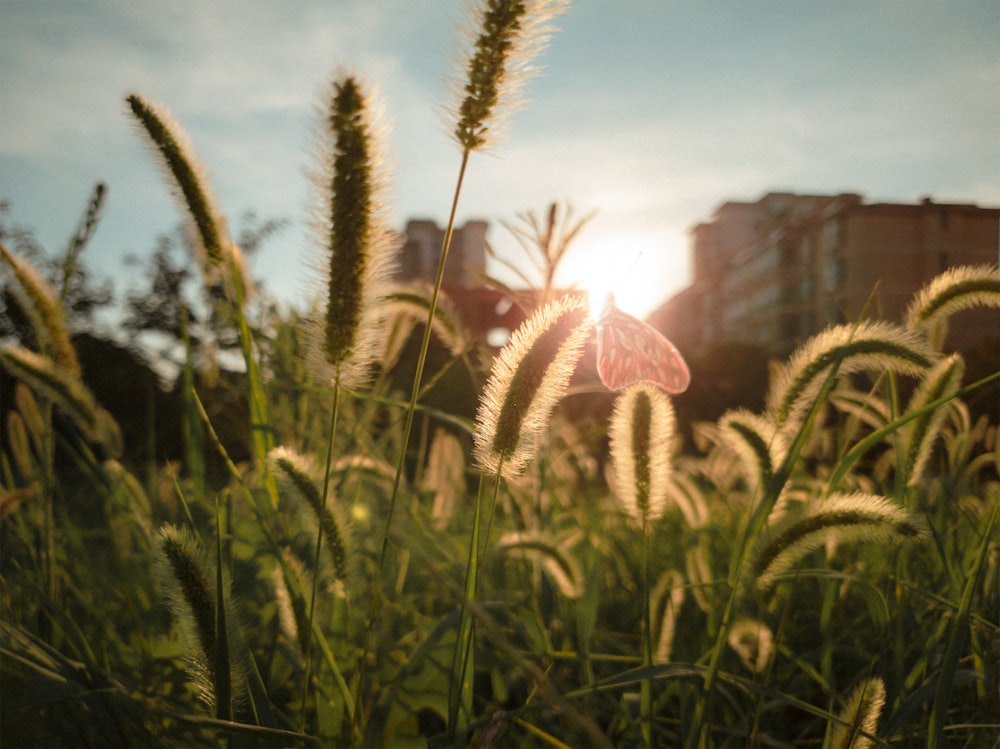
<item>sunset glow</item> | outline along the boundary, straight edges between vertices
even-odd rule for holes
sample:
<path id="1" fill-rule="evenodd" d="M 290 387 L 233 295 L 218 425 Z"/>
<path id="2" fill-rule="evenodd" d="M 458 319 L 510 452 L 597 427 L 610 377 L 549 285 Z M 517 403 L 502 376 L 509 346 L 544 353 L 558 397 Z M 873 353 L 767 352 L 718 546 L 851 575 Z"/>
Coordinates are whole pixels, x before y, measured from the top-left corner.
<path id="1" fill-rule="evenodd" d="M 591 299 L 592 313 L 599 316 L 608 294 L 613 294 L 617 307 L 642 319 L 687 285 L 689 277 L 686 237 L 666 237 L 662 235 L 624 232 L 595 232 L 588 234 L 584 231 L 577 245 L 568 255 L 556 279 L 564 286 L 572 286 L 587 291 Z"/>

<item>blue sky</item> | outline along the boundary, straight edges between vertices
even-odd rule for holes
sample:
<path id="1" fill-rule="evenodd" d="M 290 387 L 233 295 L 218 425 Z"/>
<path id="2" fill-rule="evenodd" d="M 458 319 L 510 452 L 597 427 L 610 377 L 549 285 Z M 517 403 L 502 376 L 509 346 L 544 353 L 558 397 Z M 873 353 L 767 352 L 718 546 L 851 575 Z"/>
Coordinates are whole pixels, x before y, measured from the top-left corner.
<path id="1" fill-rule="evenodd" d="M 621 306 L 640 315 L 689 283 L 688 231 L 725 200 L 754 200 L 769 190 L 827 193 L 856 190 L 873 200 L 914 202 L 929 194 L 937 200 L 1000 206 L 1000 1 L 993 0 L 838 2 L 727 0 L 712 3 L 580 0 L 561 19 L 522 108 L 511 119 L 504 142 L 471 163 L 458 219 L 489 219 L 493 244 L 517 262 L 516 245 L 498 223 L 527 210 L 541 213 L 552 200 L 568 201 L 579 215 L 598 211 L 567 262 L 565 282 L 597 275 L 614 286 Z M 60 250 L 79 218 L 93 183 L 109 184 L 109 207 L 87 258 L 92 269 L 115 275 L 119 292 L 129 285 L 120 266 L 127 253 L 144 254 L 181 219 L 159 173 L 125 113 L 123 95 L 132 89 L 166 105 L 188 131 L 235 229 L 246 211 L 291 221 L 291 226 L 264 246 L 252 269 L 278 297 L 291 301 L 306 288 L 308 169 L 314 108 L 320 92 L 336 71 L 351 70 L 378 87 L 391 129 L 388 142 L 395 167 L 390 202 L 397 227 L 413 216 L 445 221 L 460 157 L 443 121 L 451 103 L 447 88 L 465 3 L 431 0 L 152 1 L 0 0 L 0 199 L 12 201 L 12 221 L 33 227 L 49 250 Z"/>

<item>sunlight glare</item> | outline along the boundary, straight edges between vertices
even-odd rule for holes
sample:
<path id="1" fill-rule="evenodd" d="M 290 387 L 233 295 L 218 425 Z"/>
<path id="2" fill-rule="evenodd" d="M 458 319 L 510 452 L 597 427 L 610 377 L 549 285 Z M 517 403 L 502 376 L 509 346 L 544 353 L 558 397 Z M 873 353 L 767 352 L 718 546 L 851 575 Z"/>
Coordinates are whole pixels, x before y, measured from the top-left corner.
<path id="1" fill-rule="evenodd" d="M 687 284 L 685 239 L 680 238 L 668 246 L 663 237 L 636 233 L 631 235 L 597 236 L 581 235 L 578 245 L 566 256 L 556 281 L 564 286 L 572 286 L 588 292 L 593 319 L 598 319 L 604 308 L 608 294 L 613 294 L 617 307 L 642 319 Z"/>

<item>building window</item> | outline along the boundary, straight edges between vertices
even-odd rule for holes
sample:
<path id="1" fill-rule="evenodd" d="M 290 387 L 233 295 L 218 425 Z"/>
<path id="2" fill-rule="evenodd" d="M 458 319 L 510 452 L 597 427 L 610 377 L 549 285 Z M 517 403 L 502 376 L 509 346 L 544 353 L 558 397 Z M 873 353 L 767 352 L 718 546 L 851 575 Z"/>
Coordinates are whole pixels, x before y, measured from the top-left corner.
<path id="1" fill-rule="evenodd" d="M 827 222 L 823 227 L 822 234 L 822 242 L 823 248 L 829 255 L 840 245 L 840 229 L 838 221 L 835 219 Z"/>
<path id="2" fill-rule="evenodd" d="M 835 257 L 830 257 L 824 265 L 824 283 L 827 289 L 839 289 L 843 281 L 843 270 L 842 263 Z"/>

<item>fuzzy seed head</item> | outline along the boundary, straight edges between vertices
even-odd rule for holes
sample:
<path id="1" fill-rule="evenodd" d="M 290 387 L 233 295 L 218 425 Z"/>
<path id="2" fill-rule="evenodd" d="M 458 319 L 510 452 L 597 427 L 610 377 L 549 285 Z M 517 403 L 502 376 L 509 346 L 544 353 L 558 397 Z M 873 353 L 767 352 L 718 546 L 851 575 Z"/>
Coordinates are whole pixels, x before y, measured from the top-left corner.
<path id="1" fill-rule="evenodd" d="M 324 504 L 322 495 L 313 479 L 316 471 L 313 461 L 286 447 L 280 447 L 272 450 L 268 456 L 274 472 L 279 478 L 281 491 L 284 496 L 294 496 L 308 508 L 312 521 L 322 527 L 324 542 L 332 560 L 335 577 L 342 582 L 346 581 L 349 573 L 350 547 L 350 532 L 341 513 L 332 511 L 328 504 Z"/>
<path id="2" fill-rule="evenodd" d="M 864 681 L 853 690 L 844 708 L 838 715 L 842 723 L 835 723 L 832 728 L 830 738 L 830 748 L 835 749 L 866 749 L 874 745 L 872 740 L 860 735 L 859 731 L 875 736 L 878 722 L 885 704 L 886 694 L 884 682 L 876 677 Z"/>
<path id="3" fill-rule="evenodd" d="M 206 281 L 213 280 L 219 267 L 224 264 L 230 243 L 226 222 L 211 193 L 205 171 L 197 158 L 187 135 L 164 106 L 147 100 L 135 92 L 126 97 L 127 103 L 141 130 L 161 157 L 166 173 L 173 183 L 177 195 L 190 221 L 191 236 L 198 251 Z"/>
<path id="4" fill-rule="evenodd" d="M 908 473 L 907 484 L 913 486 L 919 483 L 927 466 L 935 440 L 941 431 L 949 405 L 945 404 L 930 411 L 903 426 L 899 432 L 902 438 L 903 464 Z M 912 396 L 907 411 L 912 412 L 931 402 L 955 392 L 960 386 L 965 370 L 964 362 L 960 355 L 954 354 L 940 361 L 927 374 Z"/>
<path id="5" fill-rule="evenodd" d="M 433 523 L 438 530 L 443 530 L 449 525 L 465 495 L 466 483 L 465 455 L 461 444 L 457 437 L 444 429 L 438 428 L 431 443 L 426 468 L 423 477 L 423 488 L 433 493 L 434 499 L 432 514 Z"/>
<path id="6" fill-rule="evenodd" d="M 756 674 L 763 672 L 767 668 L 774 651 L 774 641 L 773 634 L 768 626 L 756 620 L 745 618 L 734 623 L 728 637 L 728 643 L 740 658 L 746 668 Z"/>
<path id="7" fill-rule="evenodd" d="M 780 368 L 768 395 L 768 415 L 779 425 L 796 422 L 808 411 L 834 366 L 839 376 L 862 371 L 893 371 L 901 374 L 918 375 L 932 364 L 937 356 L 925 340 L 918 335 L 893 324 L 882 322 L 863 322 L 856 325 L 834 326 L 812 338 L 795 351 L 788 362 Z"/>
<path id="8" fill-rule="evenodd" d="M 787 571 L 808 553 L 821 547 L 832 538 L 841 543 L 868 541 L 887 543 L 894 541 L 917 540 L 925 534 L 925 526 L 917 519 L 885 497 L 858 492 L 850 494 L 835 494 L 813 506 L 805 515 L 785 522 L 761 540 L 751 576 L 760 590 L 768 589 L 777 576 Z"/>
<path id="9" fill-rule="evenodd" d="M 185 529 L 172 526 L 165 526 L 160 530 L 157 550 L 161 581 L 172 612 L 185 636 L 193 640 L 196 646 L 188 650 L 189 667 L 201 691 L 203 700 L 210 705 L 214 704 L 212 669 L 216 661 L 216 606 L 214 588 L 205 552 L 191 533 Z"/>
<path id="10" fill-rule="evenodd" d="M 616 399 L 610 425 L 610 448 L 614 474 L 614 489 L 624 511 L 644 525 L 662 515 L 666 507 L 669 488 L 670 462 L 675 424 L 674 412 L 669 396 L 656 386 L 643 382 L 625 388 Z"/>
<path id="11" fill-rule="evenodd" d="M 375 124 L 370 99 L 356 78 L 348 76 L 334 82 L 324 106 L 317 147 L 318 161 L 326 167 L 313 178 L 315 189 L 313 231 L 324 256 L 322 274 L 325 282 L 323 310 L 315 324 L 319 346 L 318 366 L 323 376 L 350 388 L 362 385 L 375 354 L 383 322 L 383 314 L 380 308 L 385 292 L 384 284 L 393 264 L 398 241 L 381 216 L 384 177 L 379 172 L 381 161 L 380 134 Z"/>
<path id="12" fill-rule="evenodd" d="M 29 318 L 39 344 L 44 352 L 51 356 L 58 366 L 70 376 L 80 378 L 80 367 L 65 319 L 64 313 L 55 293 L 29 262 L 12 254 L 4 244 L 0 241 L 0 257 L 16 279 L 15 292 L 22 307 Z"/>
<path id="13" fill-rule="evenodd" d="M 390 321 L 386 336 L 387 340 L 383 355 L 383 366 L 390 366 L 396 362 L 406 341 L 416 324 L 426 324 L 434 289 L 429 285 L 420 282 L 406 285 L 394 284 L 388 290 L 384 306 L 385 317 Z M 455 356 L 459 356 L 467 348 L 469 339 L 460 314 L 445 292 L 439 291 L 432 327 L 436 338 Z"/>
<path id="14" fill-rule="evenodd" d="M 86 439 L 101 444 L 111 455 L 120 455 L 123 449 L 119 427 L 110 414 L 98 405 L 92 394 L 77 377 L 57 366 L 52 359 L 20 347 L 8 347 L 0 350 L 0 365 L 36 392 L 43 394 L 70 418 Z"/>
<path id="15" fill-rule="evenodd" d="M 786 435 L 775 427 L 774 423 L 766 417 L 755 414 L 744 409 L 739 409 L 725 413 L 719 420 L 722 438 L 738 455 L 751 486 L 764 487 L 785 458 L 788 447 Z"/>
<path id="16" fill-rule="evenodd" d="M 550 19 L 565 10 L 567 3 L 563 0 L 485 0 L 473 10 L 479 32 L 465 56 L 464 81 L 461 85 L 454 135 L 460 146 L 467 152 L 482 148 L 495 141 L 497 129 L 503 118 L 517 103 L 517 94 L 527 78 L 533 73 L 531 62 L 546 46 L 551 29 L 547 24 Z"/>
<path id="17" fill-rule="evenodd" d="M 585 299 L 567 296 L 538 310 L 516 330 L 507 344 L 498 354 L 480 400 L 475 437 L 475 457 L 480 469 L 493 473 L 502 470 L 504 477 L 513 478 L 520 474 L 534 452 L 536 438 L 547 429 L 550 414 L 565 392 L 592 326 Z"/>
<path id="18" fill-rule="evenodd" d="M 907 310 L 906 320 L 908 328 L 927 330 L 956 312 L 977 307 L 1000 308 L 1000 270 L 995 266 L 959 266 L 951 268 L 933 279 L 917 293 Z"/>
<path id="19" fill-rule="evenodd" d="M 575 530 L 559 537 L 543 531 L 513 531 L 504 534 L 498 541 L 498 550 L 506 555 L 538 562 L 559 591 L 568 598 L 574 599 L 582 596 L 584 575 L 578 559 L 571 549 L 584 536 L 581 530 Z"/>

